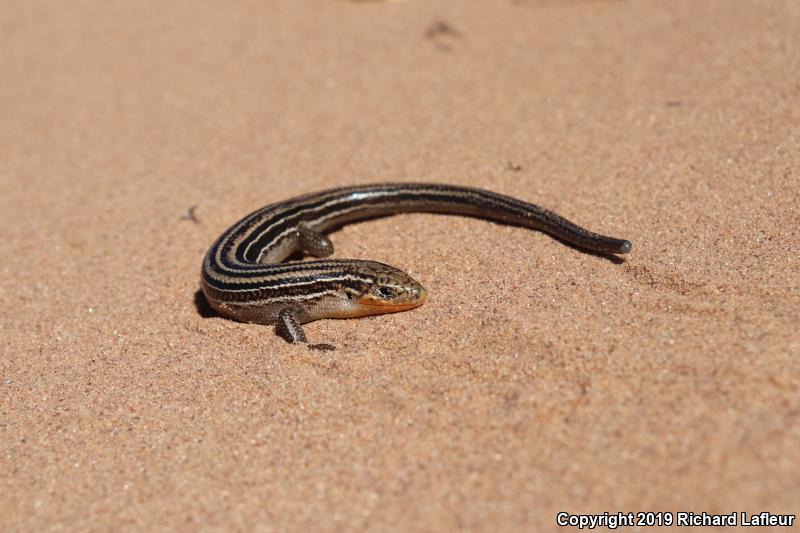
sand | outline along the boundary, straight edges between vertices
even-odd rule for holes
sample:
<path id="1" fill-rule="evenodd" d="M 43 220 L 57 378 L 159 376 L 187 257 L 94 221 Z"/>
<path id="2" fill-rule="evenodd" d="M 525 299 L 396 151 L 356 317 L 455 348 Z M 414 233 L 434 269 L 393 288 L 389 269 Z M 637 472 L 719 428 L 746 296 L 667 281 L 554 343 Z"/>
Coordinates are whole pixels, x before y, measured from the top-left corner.
<path id="1" fill-rule="evenodd" d="M 556 512 L 583 513 L 660 511 L 797 513 L 800 500 L 800 127 L 800 3 L 791 1 L 452 1 L 112 2 L 81 0 L 69 4 L 10 1 L 0 11 L 0 452 L 0 530 L 258 530 L 530 531 L 556 529 Z M 454 216 L 404 215 L 347 226 L 331 235 L 338 257 L 373 259 L 401 267 L 423 282 L 430 294 L 427 304 L 411 312 L 353 320 L 323 320 L 305 326 L 310 339 L 339 347 L 327 354 L 284 343 L 271 328 L 210 317 L 195 302 L 202 256 L 219 233 L 244 214 L 272 202 L 333 186 L 382 181 L 432 181 L 483 187 L 544 205 L 596 231 L 632 240 L 633 252 L 620 263 L 581 252 L 537 232 Z"/>

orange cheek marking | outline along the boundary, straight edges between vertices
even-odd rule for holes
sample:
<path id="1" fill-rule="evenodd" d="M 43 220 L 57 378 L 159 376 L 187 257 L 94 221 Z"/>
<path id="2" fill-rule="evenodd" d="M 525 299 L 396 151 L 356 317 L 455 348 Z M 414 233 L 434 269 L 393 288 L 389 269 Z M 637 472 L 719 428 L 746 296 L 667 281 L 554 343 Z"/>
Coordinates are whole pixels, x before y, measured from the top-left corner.
<path id="1" fill-rule="evenodd" d="M 382 313 L 386 313 L 403 311 L 415 308 L 422 304 L 422 302 L 414 302 L 416 303 L 402 304 L 385 304 L 371 305 L 365 304 L 364 306 L 375 310 L 375 312 Z"/>
<path id="2" fill-rule="evenodd" d="M 405 303 L 379 303 L 374 300 L 363 298 L 358 301 L 357 307 L 361 308 L 364 314 L 379 314 L 399 312 L 415 308 L 423 304 L 426 298 L 421 298 L 415 302 Z"/>

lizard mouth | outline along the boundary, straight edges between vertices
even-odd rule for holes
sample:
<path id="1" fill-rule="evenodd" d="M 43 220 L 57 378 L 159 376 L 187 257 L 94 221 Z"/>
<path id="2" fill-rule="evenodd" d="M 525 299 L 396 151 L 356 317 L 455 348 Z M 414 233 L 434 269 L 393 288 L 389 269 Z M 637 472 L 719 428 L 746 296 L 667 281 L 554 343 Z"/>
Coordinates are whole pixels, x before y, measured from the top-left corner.
<path id="1" fill-rule="evenodd" d="M 356 300 L 357 306 L 365 310 L 368 310 L 368 314 L 378 314 L 399 312 L 415 308 L 423 304 L 427 298 L 427 292 L 421 286 L 400 297 L 390 300 L 385 300 L 377 299 L 369 295 L 365 295 Z"/>

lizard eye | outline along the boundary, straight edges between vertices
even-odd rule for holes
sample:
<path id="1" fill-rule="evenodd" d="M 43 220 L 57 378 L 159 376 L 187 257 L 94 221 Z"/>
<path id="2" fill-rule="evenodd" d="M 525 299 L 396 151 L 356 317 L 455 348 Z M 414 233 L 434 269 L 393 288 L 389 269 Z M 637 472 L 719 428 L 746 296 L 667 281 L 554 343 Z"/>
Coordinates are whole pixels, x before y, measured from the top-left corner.
<path id="1" fill-rule="evenodd" d="M 394 292 L 391 288 L 383 286 L 377 289 L 377 292 L 380 297 L 385 299 L 389 299 L 393 297 L 394 296 Z"/>

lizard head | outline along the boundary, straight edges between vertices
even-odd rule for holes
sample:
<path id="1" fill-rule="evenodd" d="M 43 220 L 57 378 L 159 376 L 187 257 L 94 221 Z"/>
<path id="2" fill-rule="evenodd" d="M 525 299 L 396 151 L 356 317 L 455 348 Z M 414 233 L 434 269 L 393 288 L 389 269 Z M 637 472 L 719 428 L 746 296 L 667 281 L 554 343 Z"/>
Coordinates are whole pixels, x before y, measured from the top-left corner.
<path id="1" fill-rule="evenodd" d="M 356 277 L 360 281 L 348 291 L 353 310 L 360 315 L 368 315 L 398 312 L 414 308 L 424 303 L 427 293 L 423 286 L 411 276 L 400 270 L 385 264 L 370 261 L 359 264 Z"/>

